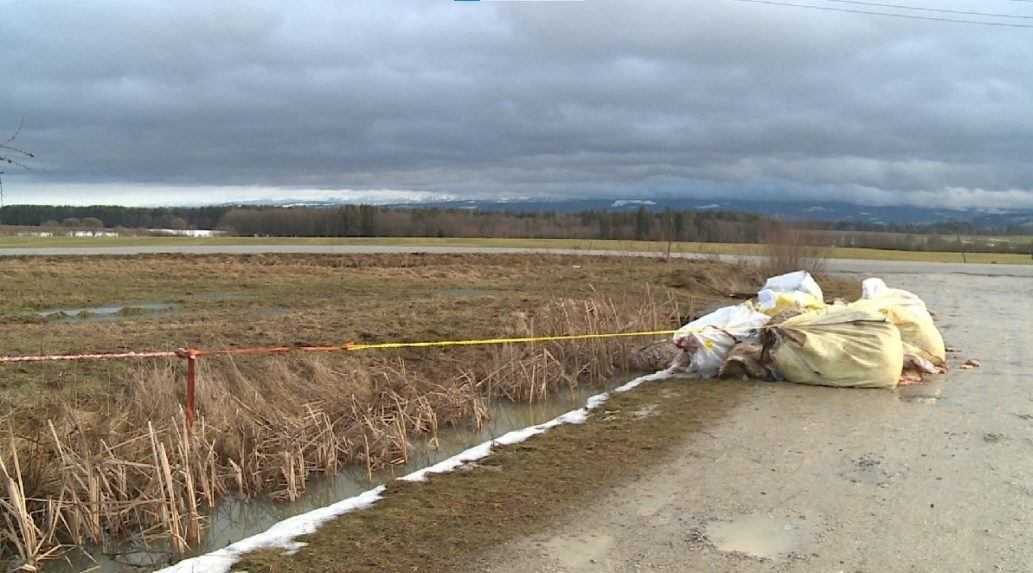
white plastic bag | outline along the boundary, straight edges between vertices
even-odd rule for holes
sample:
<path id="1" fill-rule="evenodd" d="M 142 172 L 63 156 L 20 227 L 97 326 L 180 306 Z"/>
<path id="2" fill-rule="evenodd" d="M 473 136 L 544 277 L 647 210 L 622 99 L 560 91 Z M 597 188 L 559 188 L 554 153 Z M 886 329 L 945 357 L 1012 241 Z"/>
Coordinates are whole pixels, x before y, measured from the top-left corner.
<path id="1" fill-rule="evenodd" d="M 919 307 L 925 311 L 927 308 L 925 303 L 918 295 L 906 290 L 888 287 L 882 279 L 878 278 L 866 278 L 862 283 L 862 299 L 866 300 L 887 299 L 893 299 L 894 304 Z"/>
<path id="2" fill-rule="evenodd" d="M 773 316 L 787 310 L 797 310 L 801 311 L 821 309 L 824 305 L 823 292 L 811 275 L 805 271 L 799 271 L 769 278 L 762 289 L 758 292 L 757 309 L 769 315 Z"/>
<path id="3" fill-rule="evenodd" d="M 801 270 L 769 278 L 762 289 L 770 290 L 776 292 L 801 292 L 812 296 L 819 301 L 824 301 L 823 293 L 820 287 L 809 273 Z"/>
<path id="4" fill-rule="evenodd" d="M 862 299 L 873 299 L 883 292 L 888 291 L 888 287 L 882 279 L 878 278 L 867 278 L 862 281 Z"/>
<path id="5" fill-rule="evenodd" d="M 697 319 L 679 329 L 673 336 L 674 343 L 690 355 L 691 362 L 688 369 L 691 373 L 707 378 L 716 376 L 732 347 L 739 342 L 759 340 L 757 329 L 766 325 L 771 318 L 767 315 L 757 311 L 751 303 L 747 302 L 739 305 L 724 307 Z"/>

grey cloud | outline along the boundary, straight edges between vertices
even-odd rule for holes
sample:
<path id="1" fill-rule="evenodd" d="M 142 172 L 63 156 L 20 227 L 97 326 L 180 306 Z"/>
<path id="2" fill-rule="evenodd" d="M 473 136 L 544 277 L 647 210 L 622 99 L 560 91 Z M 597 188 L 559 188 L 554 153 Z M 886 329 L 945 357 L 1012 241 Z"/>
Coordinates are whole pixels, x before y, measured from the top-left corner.
<path id="1" fill-rule="evenodd" d="M 349 2 L 87 2 L 0 0 L 0 73 L 5 87 L 0 90 L 0 128 L 27 121 L 20 141 L 40 155 L 32 172 L 8 174 L 9 189 L 25 202 L 50 197 L 126 201 L 129 193 L 166 201 L 155 189 L 182 188 L 184 198 L 223 192 L 235 199 L 293 190 L 383 190 L 464 196 L 726 194 L 912 203 L 934 200 L 953 206 L 1033 206 L 1033 170 L 1027 159 L 1033 140 L 1033 29 L 1000 29 L 804 11 L 723 0 L 559 3 Z M 999 2 L 957 0 L 944 6 L 1002 11 Z"/>

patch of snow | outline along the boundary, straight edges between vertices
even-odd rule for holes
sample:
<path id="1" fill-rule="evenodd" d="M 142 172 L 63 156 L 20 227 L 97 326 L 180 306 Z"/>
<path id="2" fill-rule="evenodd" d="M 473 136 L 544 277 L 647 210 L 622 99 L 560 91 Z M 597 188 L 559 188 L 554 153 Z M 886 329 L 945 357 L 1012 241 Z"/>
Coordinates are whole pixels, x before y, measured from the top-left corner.
<path id="1" fill-rule="evenodd" d="M 381 498 L 385 487 L 379 486 L 361 494 L 315 510 L 311 511 L 280 521 L 264 532 L 247 538 L 210 553 L 182 561 L 159 571 L 166 573 L 228 573 L 243 554 L 266 548 L 282 548 L 288 551 L 297 551 L 304 544 L 294 541 L 297 537 L 315 532 L 318 527 L 332 519 L 358 509 L 368 507 Z"/>
<path id="2" fill-rule="evenodd" d="M 203 237 L 211 237 L 224 234 L 223 231 L 200 229 L 148 229 L 147 231 L 151 233 L 169 236 Z"/>
<path id="3" fill-rule="evenodd" d="M 64 234 L 68 237 L 81 238 L 115 238 L 119 236 L 119 233 L 106 231 L 71 231 Z"/>
<path id="4" fill-rule="evenodd" d="M 708 204 L 698 207 L 697 206 L 697 210 L 701 210 L 716 209 L 720 207 L 720 204 Z"/>
<path id="5" fill-rule="evenodd" d="M 299 550 L 305 544 L 295 541 L 297 537 L 313 533 L 324 523 L 353 511 L 369 507 L 382 498 L 385 486 L 381 485 L 356 496 L 280 521 L 264 532 L 238 541 L 223 548 L 200 556 L 184 560 L 161 570 L 157 573 L 228 573 L 236 562 L 245 554 L 261 549 L 280 548 L 290 553 Z M 636 378 L 610 391 L 591 396 L 584 407 L 566 413 L 547 422 L 526 428 L 509 432 L 494 440 L 477 445 L 441 462 L 399 478 L 406 481 L 424 481 L 428 474 L 448 473 L 464 465 L 487 457 L 495 444 L 510 445 L 522 442 L 551 428 L 565 424 L 580 424 L 587 421 L 589 412 L 605 403 L 611 395 L 627 392 L 646 382 L 670 378 L 674 373 L 669 369 Z"/>
<path id="6" fill-rule="evenodd" d="M 616 200 L 611 204 L 611 208 L 617 208 L 634 205 L 646 205 L 651 206 L 656 205 L 656 202 L 651 200 L 635 200 L 619 199 L 621 200 Z"/>

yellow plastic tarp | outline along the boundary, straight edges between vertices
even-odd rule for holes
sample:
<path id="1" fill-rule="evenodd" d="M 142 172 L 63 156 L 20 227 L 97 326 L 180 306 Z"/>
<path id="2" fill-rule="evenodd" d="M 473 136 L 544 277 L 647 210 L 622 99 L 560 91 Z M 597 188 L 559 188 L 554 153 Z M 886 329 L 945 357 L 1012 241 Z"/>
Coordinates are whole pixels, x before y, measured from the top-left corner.
<path id="1" fill-rule="evenodd" d="M 851 307 L 870 312 L 878 312 L 899 328 L 905 354 L 913 354 L 941 367 L 946 364 L 945 345 L 941 334 L 935 325 L 932 317 L 922 304 L 916 304 L 913 300 L 888 294 L 871 299 L 863 299 L 850 304 Z"/>
<path id="2" fill-rule="evenodd" d="M 840 387 L 869 388 L 892 388 L 898 384 L 903 365 L 903 348 L 899 329 L 879 312 L 846 306 L 834 306 L 793 317 L 770 329 L 770 358 L 785 380 L 796 383 Z"/>

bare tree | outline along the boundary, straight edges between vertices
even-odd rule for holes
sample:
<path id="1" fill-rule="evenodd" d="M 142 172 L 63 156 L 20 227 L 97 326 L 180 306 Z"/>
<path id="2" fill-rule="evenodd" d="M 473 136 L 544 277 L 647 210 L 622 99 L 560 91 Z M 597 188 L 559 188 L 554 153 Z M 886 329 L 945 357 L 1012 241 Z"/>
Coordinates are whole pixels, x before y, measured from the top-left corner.
<path id="1" fill-rule="evenodd" d="M 776 221 L 764 225 L 763 236 L 762 265 L 766 273 L 773 275 L 802 270 L 817 274 L 824 273 L 828 252 L 821 244 L 820 237 L 800 227 Z"/>

